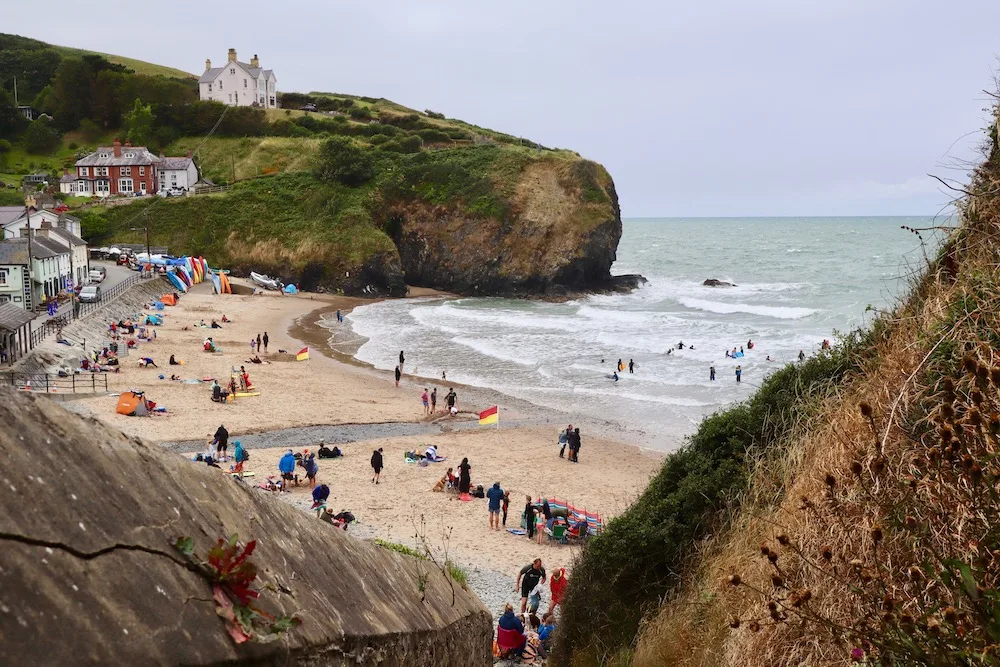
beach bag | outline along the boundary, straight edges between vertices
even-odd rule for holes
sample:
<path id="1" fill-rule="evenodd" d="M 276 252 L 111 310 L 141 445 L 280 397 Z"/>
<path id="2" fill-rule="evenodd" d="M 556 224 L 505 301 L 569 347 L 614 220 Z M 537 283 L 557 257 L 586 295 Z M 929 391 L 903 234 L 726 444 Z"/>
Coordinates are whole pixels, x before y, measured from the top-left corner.
<path id="1" fill-rule="evenodd" d="M 484 489 L 482 485 L 477 485 L 476 490 L 470 495 L 477 498 L 485 498 L 485 494 Z"/>

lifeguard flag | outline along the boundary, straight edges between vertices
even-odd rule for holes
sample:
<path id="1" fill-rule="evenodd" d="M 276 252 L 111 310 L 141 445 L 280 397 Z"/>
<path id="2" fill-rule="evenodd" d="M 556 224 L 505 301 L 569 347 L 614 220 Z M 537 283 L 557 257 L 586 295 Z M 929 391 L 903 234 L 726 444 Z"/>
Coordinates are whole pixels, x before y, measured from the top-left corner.
<path id="1" fill-rule="evenodd" d="M 309 360 L 309 347 L 304 347 L 297 353 L 296 358 L 297 361 Z"/>
<path id="2" fill-rule="evenodd" d="M 479 424 L 482 425 L 494 424 L 498 422 L 498 406 L 493 406 L 479 413 Z"/>

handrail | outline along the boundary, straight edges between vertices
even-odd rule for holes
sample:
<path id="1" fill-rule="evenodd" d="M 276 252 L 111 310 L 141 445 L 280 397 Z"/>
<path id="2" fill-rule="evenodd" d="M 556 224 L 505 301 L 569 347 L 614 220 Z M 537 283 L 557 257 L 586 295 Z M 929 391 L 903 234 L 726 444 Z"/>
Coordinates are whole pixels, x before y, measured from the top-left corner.
<path id="1" fill-rule="evenodd" d="M 95 393 L 108 391 L 107 373 L 101 372 L 62 375 L 47 373 L 27 373 L 7 372 L 0 374 L 0 384 L 15 387 L 21 390 L 51 394 L 64 393 Z"/>

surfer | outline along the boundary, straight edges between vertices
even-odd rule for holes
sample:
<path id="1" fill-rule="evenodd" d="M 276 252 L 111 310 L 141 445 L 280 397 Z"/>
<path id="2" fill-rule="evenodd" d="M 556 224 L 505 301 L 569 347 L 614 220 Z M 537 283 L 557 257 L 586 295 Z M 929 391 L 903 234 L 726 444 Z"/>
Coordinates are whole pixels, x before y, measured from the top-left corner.
<path id="1" fill-rule="evenodd" d="M 683 350 L 685 346 L 683 342 L 681 340 L 678 344 L 677 349 L 679 350 Z"/>
<path id="2" fill-rule="evenodd" d="M 630 374 L 634 373 L 634 362 L 631 358 L 628 365 L 628 369 Z"/>
<path id="3" fill-rule="evenodd" d="M 672 347 L 671 349 L 668 349 L 666 353 L 667 356 L 671 355 L 673 351 Z"/>
<path id="4" fill-rule="evenodd" d="M 710 366 L 710 381 L 715 381 L 716 377 L 716 370 L 714 364 Z"/>
<path id="5" fill-rule="evenodd" d="M 741 376 L 742 370 L 740 365 L 738 365 L 735 370 L 736 383 L 740 383 L 741 381 Z"/>
<path id="6" fill-rule="evenodd" d="M 768 362 L 770 362 L 775 361 L 769 356 L 771 355 L 767 355 L 765 360 Z"/>
<path id="7" fill-rule="evenodd" d="M 798 359 L 800 362 L 804 360 L 805 359 L 805 355 L 803 351 L 801 349 L 798 355 Z"/>
<path id="8" fill-rule="evenodd" d="M 747 346 L 746 346 L 748 350 L 752 350 L 754 348 L 754 344 L 751 338 L 747 343 Z"/>
<path id="9" fill-rule="evenodd" d="M 616 371 L 612 373 L 611 379 L 615 382 L 619 381 L 619 377 L 617 371 Z"/>
<path id="10" fill-rule="evenodd" d="M 618 360 L 617 367 L 617 371 L 623 371 L 624 369 L 624 364 L 621 358 Z"/>

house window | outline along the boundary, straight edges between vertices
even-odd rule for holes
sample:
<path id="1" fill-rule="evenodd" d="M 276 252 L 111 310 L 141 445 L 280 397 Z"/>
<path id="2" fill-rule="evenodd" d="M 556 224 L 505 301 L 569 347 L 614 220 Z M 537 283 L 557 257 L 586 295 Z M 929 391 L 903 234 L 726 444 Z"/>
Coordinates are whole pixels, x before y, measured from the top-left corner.
<path id="1" fill-rule="evenodd" d="M 111 156 L 111 154 L 106 152 L 102 152 L 98 154 L 100 158 L 110 158 Z"/>
<path id="2" fill-rule="evenodd" d="M 131 167 L 122 167 L 121 170 L 122 175 L 127 176 L 131 176 Z"/>
<path id="3" fill-rule="evenodd" d="M 140 176 L 144 176 L 145 174 L 145 168 L 144 166 L 140 166 L 139 169 L 139 174 Z"/>
<path id="4" fill-rule="evenodd" d="M 211 82 L 207 84 L 208 86 L 208 92 L 212 92 L 213 88 L 213 84 Z"/>
<path id="5" fill-rule="evenodd" d="M 218 83 L 219 83 L 219 90 L 222 91 L 223 89 L 223 81 L 220 80 Z"/>
<path id="6" fill-rule="evenodd" d="M 248 86 L 247 79 L 244 78 L 243 81 L 245 90 Z"/>
<path id="7" fill-rule="evenodd" d="M 159 180 L 161 180 L 162 181 L 164 179 L 165 175 L 164 171 L 159 171 Z"/>
<path id="8" fill-rule="evenodd" d="M 232 94 L 229 94 L 228 98 L 230 103 L 232 103 L 233 99 L 231 98 L 233 98 Z"/>
<path id="9" fill-rule="evenodd" d="M 231 68 L 230 71 L 230 73 L 231 75 L 235 75 L 235 68 Z"/>
<path id="10" fill-rule="evenodd" d="M 124 155 L 125 158 L 133 158 L 135 157 L 135 153 L 133 152 L 126 152 Z"/>
<path id="11" fill-rule="evenodd" d="M 0 285 L 7 286 L 8 282 L 8 270 L 4 269 L 0 269 Z"/>
<path id="12" fill-rule="evenodd" d="M 108 168 L 106 167 L 96 167 L 95 170 L 95 176 L 107 176 L 108 174 Z"/>
<path id="13" fill-rule="evenodd" d="M 131 178 L 121 178 L 118 182 L 118 191 L 121 193 L 133 193 L 133 182 Z"/>
<path id="14" fill-rule="evenodd" d="M 83 176 L 88 176 L 88 167 L 81 167 L 80 170 L 80 175 Z"/>
<path id="15" fill-rule="evenodd" d="M 100 180 L 95 182 L 95 190 L 97 193 L 101 193 L 105 194 L 109 193 L 109 185 L 111 183 L 107 180 Z"/>

